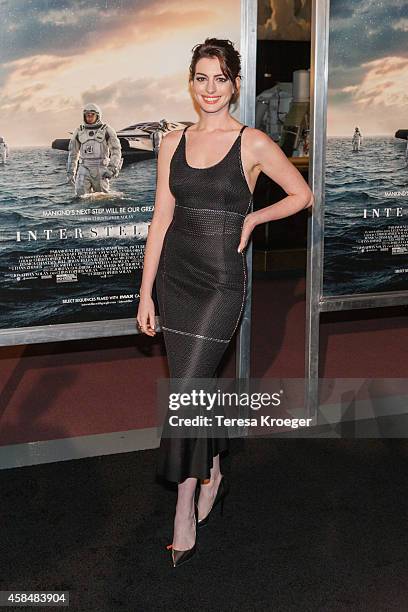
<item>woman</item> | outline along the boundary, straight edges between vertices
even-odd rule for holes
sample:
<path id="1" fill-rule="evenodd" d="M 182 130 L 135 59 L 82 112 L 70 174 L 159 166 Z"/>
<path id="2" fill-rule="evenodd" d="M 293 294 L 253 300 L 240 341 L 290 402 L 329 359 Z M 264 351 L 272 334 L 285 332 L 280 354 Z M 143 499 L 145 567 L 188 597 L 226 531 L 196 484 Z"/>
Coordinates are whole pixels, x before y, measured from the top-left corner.
<path id="1" fill-rule="evenodd" d="M 171 379 L 193 377 L 212 378 L 221 359 L 238 326 L 245 300 L 247 272 L 244 251 L 255 225 L 289 216 L 312 204 L 312 194 L 306 182 L 275 143 L 261 131 L 241 125 L 230 113 L 230 107 L 238 98 L 240 87 L 240 56 L 230 41 L 212 38 L 194 47 L 190 70 L 189 87 L 200 120 L 187 129 L 170 132 L 163 138 L 159 154 L 155 209 L 147 241 L 137 320 L 141 332 L 155 336 L 155 309 L 151 295 L 154 281 L 157 275 L 156 287 Z M 177 566 L 191 558 L 196 549 L 196 527 L 206 524 L 211 511 L 219 502 L 223 502 L 229 488 L 220 470 L 220 453 L 228 449 L 227 438 L 213 437 L 205 438 L 172 438 L 162 436 L 158 473 L 179 486 L 174 525 L 173 543 L 167 547 L 172 550 L 173 565 Z M 281 186 L 288 195 L 278 203 L 248 214 L 256 182 L 261 170 Z M 194 501 L 198 479 L 201 483 L 197 506 Z"/>

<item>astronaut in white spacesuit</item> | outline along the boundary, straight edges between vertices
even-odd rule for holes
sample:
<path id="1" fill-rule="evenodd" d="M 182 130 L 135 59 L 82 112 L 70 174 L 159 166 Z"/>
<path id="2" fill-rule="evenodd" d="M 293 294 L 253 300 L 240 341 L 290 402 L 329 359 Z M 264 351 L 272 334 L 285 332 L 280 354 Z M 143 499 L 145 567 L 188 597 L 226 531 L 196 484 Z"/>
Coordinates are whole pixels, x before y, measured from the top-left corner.
<path id="1" fill-rule="evenodd" d="M 95 192 L 110 193 L 109 180 L 117 177 L 122 166 L 121 144 L 114 129 L 107 124 L 102 122 L 102 116 L 101 109 L 95 104 L 87 104 L 83 110 L 83 123 L 74 131 L 69 144 L 67 166 L 68 181 L 75 185 L 75 194 L 79 196 Z"/>
<path id="2" fill-rule="evenodd" d="M 8 156 L 9 150 L 8 146 L 3 137 L 0 136 L 0 163 L 5 164 Z"/>
<path id="3" fill-rule="evenodd" d="M 353 152 L 359 151 L 361 150 L 362 140 L 362 135 L 360 131 L 358 126 L 356 126 L 355 129 L 352 140 L 353 150 Z"/>

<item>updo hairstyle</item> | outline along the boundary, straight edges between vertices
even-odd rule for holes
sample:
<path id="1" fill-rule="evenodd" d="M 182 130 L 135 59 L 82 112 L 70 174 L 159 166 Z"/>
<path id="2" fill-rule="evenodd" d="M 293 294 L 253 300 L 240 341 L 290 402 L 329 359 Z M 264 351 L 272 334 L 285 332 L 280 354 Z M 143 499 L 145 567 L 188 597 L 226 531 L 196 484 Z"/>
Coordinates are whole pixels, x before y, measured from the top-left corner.
<path id="1" fill-rule="evenodd" d="M 229 79 L 233 84 L 234 90 L 230 103 L 233 104 L 238 100 L 239 93 L 234 82 L 238 76 L 241 80 L 241 55 L 234 47 L 233 43 L 227 39 L 207 38 L 204 42 L 194 46 L 192 50 L 193 54 L 189 70 L 190 75 L 188 80 L 193 81 L 195 75 L 197 62 L 203 58 L 211 58 L 218 57 L 221 69 L 225 77 Z"/>

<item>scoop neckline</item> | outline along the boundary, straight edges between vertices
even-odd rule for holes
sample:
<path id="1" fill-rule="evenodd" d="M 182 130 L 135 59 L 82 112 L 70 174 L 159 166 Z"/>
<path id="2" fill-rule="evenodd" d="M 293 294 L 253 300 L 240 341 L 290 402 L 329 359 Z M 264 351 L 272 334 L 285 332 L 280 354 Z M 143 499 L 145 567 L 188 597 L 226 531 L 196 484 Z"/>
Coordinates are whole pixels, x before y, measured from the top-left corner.
<path id="1" fill-rule="evenodd" d="M 220 161 L 210 166 L 206 167 L 195 167 L 190 165 L 187 160 L 186 145 L 187 141 L 186 140 L 186 133 L 187 129 L 185 129 L 183 134 L 184 144 L 184 159 L 185 163 L 190 169 L 195 170 L 206 170 L 214 168 L 220 165 L 229 155 L 233 149 L 237 142 L 241 136 L 244 127 L 247 127 L 243 125 L 237 137 L 232 144 L 230 148 L 224 156 Z"/>

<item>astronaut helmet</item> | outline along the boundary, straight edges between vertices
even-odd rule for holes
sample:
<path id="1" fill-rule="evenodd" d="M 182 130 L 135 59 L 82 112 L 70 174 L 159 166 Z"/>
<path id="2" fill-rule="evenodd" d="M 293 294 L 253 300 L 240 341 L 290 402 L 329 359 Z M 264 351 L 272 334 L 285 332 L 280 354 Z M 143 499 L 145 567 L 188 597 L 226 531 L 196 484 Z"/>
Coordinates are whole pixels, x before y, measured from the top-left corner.
<path id="1" fill-rule="evenodd" d="M 85 125 L 88 126 L 96 127 L 96 126 L 101 124 L 102 120 L 102 112 L 100 108 L 97 104 L 91 103 L 89 103 L 84 106 L 83 111 L 83 120 Z M 96 113 L 97 117 L 95 122 L 91 124 L 87 123 L 86 118 L 86 113 L 88 112 L 92 112 Z"/>

